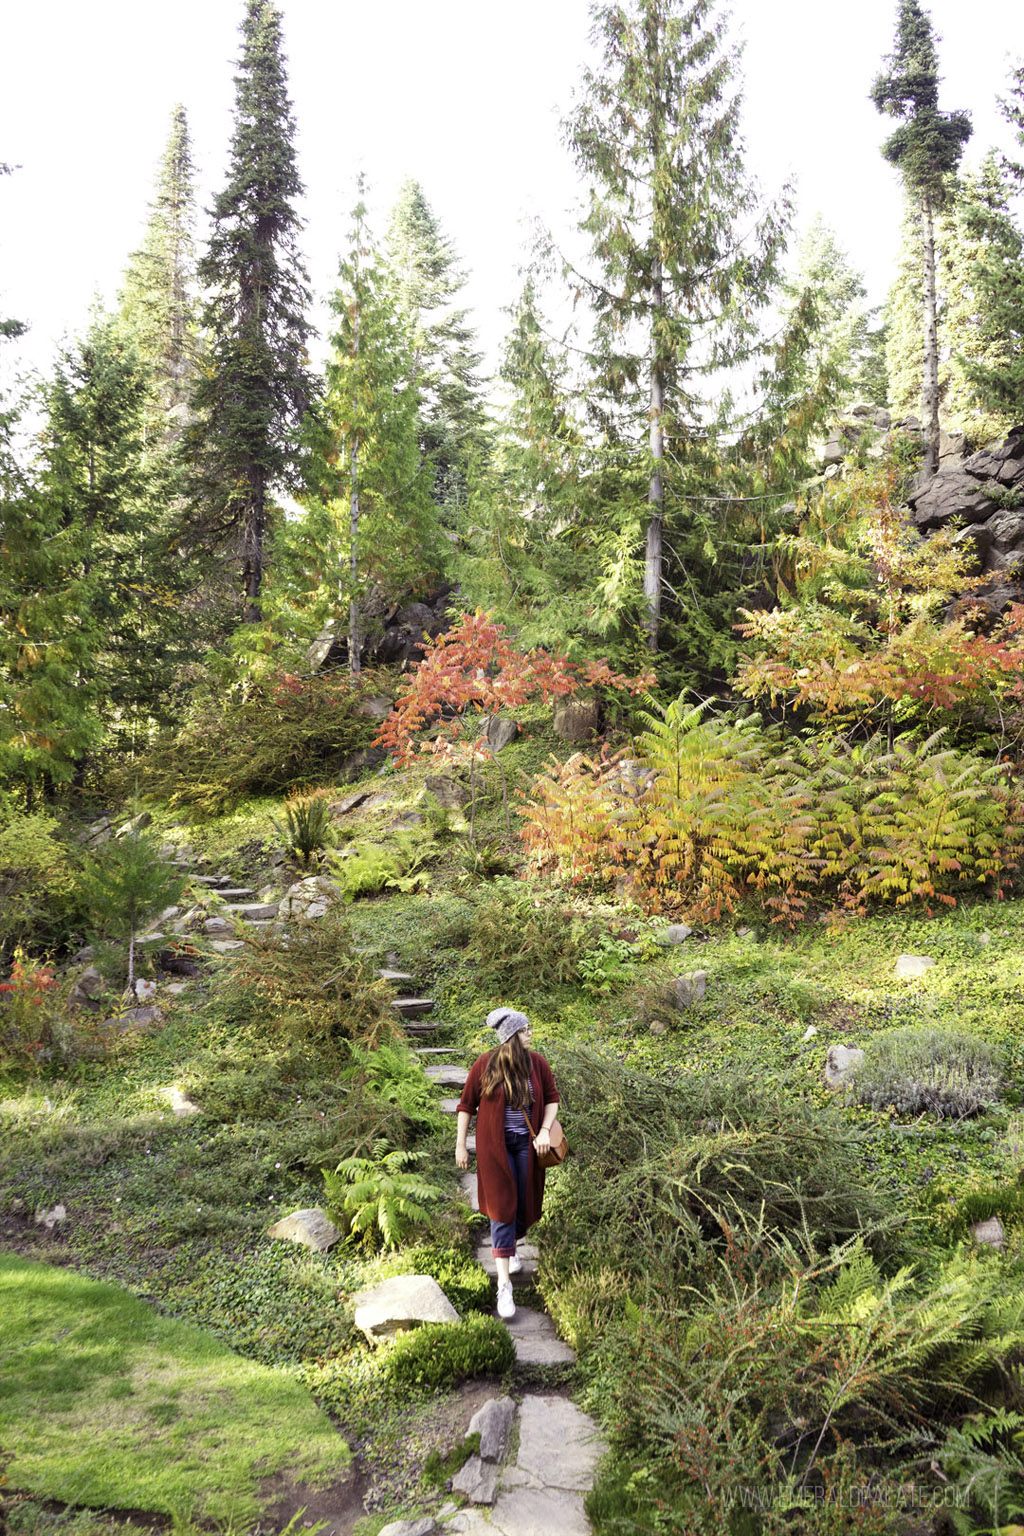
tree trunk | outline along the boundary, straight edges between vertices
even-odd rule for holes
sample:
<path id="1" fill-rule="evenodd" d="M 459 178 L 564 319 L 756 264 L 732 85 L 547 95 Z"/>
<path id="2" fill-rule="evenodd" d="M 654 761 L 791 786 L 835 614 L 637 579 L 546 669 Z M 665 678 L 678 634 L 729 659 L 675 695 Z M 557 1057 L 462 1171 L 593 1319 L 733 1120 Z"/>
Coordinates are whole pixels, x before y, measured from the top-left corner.
<path id="1" fill-rule="evenodd" d="M 922 395 L 925 455 L 922 469 L 926 475 L 933 475 L 938 471 L 939 455 L 939 409 L 935 239 L 932 207 L 929 197 L 924 197 L 922 204 L 924 315 L 923 386 Z"/>
<path id="2" fill-rule="evenodd" d="M 356 678 L 360 673 L 360 644 L 358 594 L 357 589 L 358 567 L 359 488 L 358 479 L 359 438 L 357 433 L 352 439 L 350 482 L 350 541 L 349 564 L 350 595 L 349 608 L 349 669 L 351 678 Z"/>
<path id="3" fill-rule="evenodd" d="M 358 472 L 359 456 L 359 432 L 355 429 L 352 436 L 350 474 L 350 539 L 349 562 L 349 665 L 350 677 L 355 678 L 360 674 L 360 649 L 358 591 L 358 533 L 360 509 Z M 360 318 L 358 276 L 357 274 L 357 297 L 353 314 L 353 351 L 357 360 L 360 350 Z"/>
<path id="4" fill-rule="evenodd" d="M 656 256 L 653 261 L 651 303 L 654 313 L 652 327 L 653 353 L 650 384 L 650 454 L 653 465 L 648 495 L 649 512 L 646 537 L 644 592 L 648 649 L 657 652 L 661 601 L 662 569 L 662 537 L 664 502 L 662 467 L 664 456 L 664 379 L 658 352 L 658 311 L 663 307 L 664 295 L 660 257 Z"/>
<path id="5" fill-rule="evenodd" d="M 266 491 L 261 475 L 257 474 L 250 486 L 250 492 L 245 511 L 244 532 L 244 569 L 243 576 L 245 596 L 244 623 L 258 623 L 262 618 L 260 600 L 263 572 Z"/>

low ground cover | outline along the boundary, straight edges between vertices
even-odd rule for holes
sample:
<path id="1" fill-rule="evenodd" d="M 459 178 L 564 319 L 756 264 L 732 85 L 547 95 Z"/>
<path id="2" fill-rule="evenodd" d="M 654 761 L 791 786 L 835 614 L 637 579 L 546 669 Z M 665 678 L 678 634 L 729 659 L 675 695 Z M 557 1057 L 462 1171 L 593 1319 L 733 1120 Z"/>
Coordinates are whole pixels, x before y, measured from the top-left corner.
<path id="1" fill-rule="evenodd" d="M 985 1530 L 1013 1498 L 1024 1287 L 1022 962 L 1024 903 L 980 899 L 930 917 L 918 910 L 784 932 L 749 911 L 695 932 L 681 948 L 663 946 L 665 920 L 584 885 L 465 878 L 452 840 L 438 837 L 425 889 L 390 889 L 352 901 L 318 933 L 304 984 L 292 986 L 287 947 L 274 950 L 270 975 L 255 944 L 235 973 L 209 971 L 166 1007 L 164 1027 L 109 1062 L 58 1062 L 35 1078 L 13 1069 L 0 1081 L 1 1246 L 118 1284 L 168 1316 L 198 1325 L 248 1359 L 304 1384 L 353 1445 L 371 1511 L 436 1508 L 442 1493 L 419 1482 L 428 1455 L 451 1450 L 456 1397 L 394 1376 L 352 1326 L 351 1296 L 366 1283 L 410 1267 L 434 1274 L 470 1317 L 490 1301 L 474 1286 L 467 1212 L 458 1200 L 451 1123 L 437 1118 L 403 1042 L 370 1038 L 383 1015 L 373 994 L 353 1006 L 352 967 L 399 966 L 434 998 L 456 1061 L 489 1044 L 481 1019 L 496 1001 L 524 1007 L 562 1085 L 573 1159 L 550 1180 L 538 1292 L 581 1357 L 572 1380 L 614 1441 L 591 1508 L 599 1532 L 747 1530 L 729 1500 L 739 1484 L 768 1488 L 776 1504 L 757 1529 L 830 1529 L 803 1501 L 817 1479 L 836 1490 L 924 1481 L 964 1491 L 964 1530 Z M 822 1079 L 829 1045 L 870 1046 L 895 1030 L 970 1037 L 999 1061 L 999 1094 L 962 1119 L 866 1103 L 853 1091 L 829 1092 Z M 391 1256 L 348 1242 L 321 1256 L 267 1241 L 264 1228 L 280 1214 L 325 1200 L 322 1170 L 356 1155 L 374 1166 L 396 1148 L 420 1154 L 415 1171 L 445 1195 Z M 359 839 L 390 847 L 393 819 L 418 813 L 420 782 L 413 774 L 357 819 Z M 903 1514 L 870 1500 L 839 1529 L 899 1529 Z M 976 1249 L 969 1224 L 997 1213 L 1007 1230 L 1004 1253 Z M 479 809 L 478 835 L 502 838 L 500 785 L 494 775 Z M 707 996 L 680 1009 L 670 983 L 700 968 L 707 973 Z M 550 746 L 541 733 L 508 749 L 527 774 Z M 177 1082 L 202 1106 L 193 1120 L 174 1119 L 165 1094 Z M 897 978 L 894 961 L 905 951 L 936 962 L 919 981 Z M 49 1233 L 33 1216 L 61 1200 L 68 1218 Z M 208 824 L 212 847 L 230 842 L 226 818 Z"/>

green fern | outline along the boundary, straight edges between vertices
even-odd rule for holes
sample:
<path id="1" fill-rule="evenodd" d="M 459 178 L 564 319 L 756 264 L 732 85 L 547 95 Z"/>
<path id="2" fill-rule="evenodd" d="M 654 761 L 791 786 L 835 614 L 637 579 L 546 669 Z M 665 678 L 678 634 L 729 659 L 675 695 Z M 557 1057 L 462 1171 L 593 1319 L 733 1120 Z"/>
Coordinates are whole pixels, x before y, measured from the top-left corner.
<path id="1" fill-rule="evenodd" d="M 354 1157 L 344 1159 L 333 1173 L 323 1170 L 328 1203 L 348 1228 L 350 1237 L 374 1246 L 378 1243 L 387 1250 L 396 1248 L 413 1225 L 430 1221 L 430 1206 L 442 1198 L 445 1191 L 410 1170 L 425 1154 L 397 1149 L 384 1153 L 383 1144 L 376 1160 Z"/>

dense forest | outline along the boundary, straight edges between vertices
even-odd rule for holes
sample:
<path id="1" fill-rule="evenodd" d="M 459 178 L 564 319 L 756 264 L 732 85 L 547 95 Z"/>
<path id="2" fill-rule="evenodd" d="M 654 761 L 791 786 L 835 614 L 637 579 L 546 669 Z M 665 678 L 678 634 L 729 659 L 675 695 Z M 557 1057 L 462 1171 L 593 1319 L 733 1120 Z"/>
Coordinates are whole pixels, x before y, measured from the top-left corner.
<path id="1" fill-rule="evenodd" d="M 1024 905 L 1024 62 L 1009 70 L 1000 107 L 1016 151 L 977 145 L 969 107 L 942 99 L 939 38 L 919 0 L 896 0 L 891 50 L 866 82 L 905 201 L 899 260 L 881 308 L 821 217 L 800 226 L 790 191 L 766 197 L 745 162 L 741 59 L 717 0 L 594 0 L 590 57 L 560 132 L 585 196 L 578 226 L 540 231 L 524 258 L 496 378 L 486 378 L 462 261 L 427 187 L 410 178 L 380 229 L 360 175 L 322 338 L 302 253 L 302 178 L 282 16 L 273 0 L 243 0 L 228 171 L 203 216 L 186 108 L 174 107 L 142 235 L 109 309 L 97 302 L 43 377 L 0 377 L 0 1146 L 0 1273 L 16 1341 L 0 1358 L 0 1535 L 113 1536 L 129 1527 L 294 1532 L 307 1504 L 321 1531 L 484 1530 L 480 1515 L 444 1502 L 480 1438 L 460 1439 L 481 1381 L 516 1400 L 525 1436 L 530 1392 L 575 1399 L 601 1429 L 603 1458 L 552 1517 L 573 1533 L 1018 1532 L 1024 1514 L 1024 1174 L 1019 1007 Z M 558 1364 L 515 1359 L 471 1249 L 481 1238 L 454 1174 L 451 1129 L 421 1068 L 485 1048 L 481 1019 L 496 1000 L 528 1011 L 557 1077 L 573 1154 L 553 1175 L 525 1296 L 559 1331 Z M 381 1345 L 361 1338 L 353 1298 L 380 1280 L 431 1275 L 459 1312 Z M 268 1243 L 266 1221 L 296 1206 L 337 1223 L 324 1250 Z M 213 1442 L 195 1384 L 204 1373 L 240 1406 Z M 0 371 L 34 318 L 0 311 Z M 109 1317 L 110 1369 L 95 1354 L 90 1311 Z M 176 1366 L 134 1358 L 143 1336 Z M 526 1536 L 507 1508 L 486 1529 Z M 107 1423 L 137 1393 L 139 1422 Z"/>

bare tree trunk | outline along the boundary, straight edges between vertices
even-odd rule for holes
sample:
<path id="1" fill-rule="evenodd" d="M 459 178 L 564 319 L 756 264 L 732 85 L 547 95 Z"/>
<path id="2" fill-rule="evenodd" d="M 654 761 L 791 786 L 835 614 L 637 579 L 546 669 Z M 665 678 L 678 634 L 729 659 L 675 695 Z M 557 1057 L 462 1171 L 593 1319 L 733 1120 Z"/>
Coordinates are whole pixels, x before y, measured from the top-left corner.
<path id="1" fill-rule="evenodd" d="M 354 679 L 359 676 L 361 670 L 358 595 L 358 535 L 360 508 L 358 471 L 359 459 L 359 432 L 355 431 L 352 438 L 350 473 L 350 536 L 349 569 L 350 596 L 349 607 L 349 675 Z M 353 351 L 358 358 L 360 342 L 360 312 L 357 299 L 353 320 Z"/>
<path id="2" fill-rule="evenodd" d="M 352 679 L 360 675 L 360 650 L 359 611 L 357 590 L 358 564 L 359 491 L 358 478 L 359 439 L 357 434 L 352 441 L 350 483 L 350 541 L 349 564 L 350 593 L 349 612 L 349 669 Z"/>
<path id="3" fill-rule="evenodd" d="M 658 312 L 664 305 L 664 295 L 660 257 L 655 256 L 653 263 L 651 305 L 655 312 L 652 325 L 653 351 L 650 385 L 650 453 L 653 465 L 648 495 L 649 511 L 646 536 L 644 591 L 648 648 L 657 652 L 661 601 L 662 571 L 662 539 L 664 500 L 662 465 L 664 457 L 664 379 L 658 354 Z"/>
<path id="4" fill-rule="evenodd" d="M 939 408 L 935 238 L 932 207 L 929 197 L 924 197 L 922 204 L 924 303 L 924 370 L 922 399 L 924 423 L 924 455 L 923 470 L 926 475 L 933 475 L 938 471 L 939 455 Z"/>
<path id="5" fill-rule="evenodd" d="M 128 951 L 128 972 L 127 995 L 137 1001 L 136 992 L 135 969 L 135 938 L 136 930 L 133 916 L 130 923 L 130 929 Z"/>
<path id="6" fill-rule="evenodd" d="M 260 597 L 263 575 L 266 489 L 260 472 L 256 474 L 250 485 L 249 499 L 245 510 L 244 525 L 244 571 L 243 576 L 245 595 L 244 622 L 257 624 L 262 617 Z"/>

